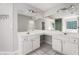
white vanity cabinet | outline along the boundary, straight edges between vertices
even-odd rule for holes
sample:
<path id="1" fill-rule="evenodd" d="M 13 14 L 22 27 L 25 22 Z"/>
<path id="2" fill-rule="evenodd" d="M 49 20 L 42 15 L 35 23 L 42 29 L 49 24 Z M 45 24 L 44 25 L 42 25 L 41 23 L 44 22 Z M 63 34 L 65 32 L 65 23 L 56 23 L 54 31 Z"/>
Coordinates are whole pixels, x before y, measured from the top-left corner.
<path id="1" fill-rule="evenodd" d="M 79 41 L 78 42 L 79 39 L 74 37 L 70 36 L 68 40 L 67 41 L 63 41 L 63 52 L 64 54 L 73 55 L 78 55 L 79 51 L 78 53 L 79 49 L 78 47 L 79 45 L 78 43 Z"/>
<path id="2" fill-rule="evenodd" d="M 32 42 L 29 38 L 28 40 L 28 37 L 26 37 L 23 42 L 23 54 L 26 54 L 32 51 Z"/>
<path id="3" fill-rule="evenodd" d="M 78 55 L 79 53 L 79 45 L 78 41 L 79 43 L 79 38 L 78 38 L 71 36 L 65 36 L 61 35 L 59 36 L 61 37 L 57 36 L 54 38 L 52 38 L 52 48 L 58 52 L 60 52 L 64 54 L 71 55 Z"/>
<path id="4" fill-rule="evenodd" d="M 67 42 L 63 42 L 63 52 L 64 54 L 73 55 L 78 55 L 78 44 L 76 44 L 69 42 L 65 41 Z"/>
<path id="5" fill-rule="evenodd" d="M 57 51 L 60 52 L 62 52 L 62 45 L 61 40 L 57 39 L 53 39 L 52 42 L 52 48 Z"/>
<path id="6" fill-rule="evenodd" d="M 34 50 L 40 47 L 40 36 L 39 35 L 37 36 L 32 40 L 33 46 L 33 50 Z"/>
<path id="7" fill-rule="evenodd" d="M 29 54 L 27 53 L 31 52 L 40 47 L 40 36 L 38 35 L 28 35 L 30 36 L 25 36 L 25 37 L 23 41 L 23 54 Z"/>
<path id="8" fill-rule="evenodd" d="M 32 44 L 32 50 L 34 50 L 40 47 L 40 35 L 31 35 L 33 36 L 29 36 L 28 39 L 31 40 Z"/>

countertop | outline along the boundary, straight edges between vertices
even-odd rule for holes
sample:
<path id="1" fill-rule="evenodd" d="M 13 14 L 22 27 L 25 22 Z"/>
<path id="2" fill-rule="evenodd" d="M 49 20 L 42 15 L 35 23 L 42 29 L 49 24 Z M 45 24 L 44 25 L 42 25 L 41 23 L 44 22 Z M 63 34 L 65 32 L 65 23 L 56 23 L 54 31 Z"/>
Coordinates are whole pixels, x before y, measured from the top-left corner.
<path id="1" fill-rule="evenodd" d="M 22 32 L 18 32 L 18 36 L 25 36 L 38 35 L 50 35 L 54 38 L 55 37 L 56 38 L 60 38 L 61 37 L 63 39 L 69 38 L 67 39 L 72 38 L 74 38 L 79 39 L 79 34 L 77 33 L 67 33 L 66 36 L 63 32 L 57 31 L 45 30 L 34 30 L 32 31 Z"/>

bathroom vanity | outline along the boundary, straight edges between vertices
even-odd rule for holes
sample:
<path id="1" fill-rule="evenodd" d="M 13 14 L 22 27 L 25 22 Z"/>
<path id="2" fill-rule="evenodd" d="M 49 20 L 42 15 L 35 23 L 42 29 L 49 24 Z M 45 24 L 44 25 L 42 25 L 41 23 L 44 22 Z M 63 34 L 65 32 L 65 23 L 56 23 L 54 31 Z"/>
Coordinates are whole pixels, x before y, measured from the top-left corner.
<path id="1" fill-rule="evenodd" d="M 42 34 L 42 32 L 41 33 L 38 31 L 38 32 L 37 31 L 31 31 L 31 32 L 20 32 L 18 33 L 18 39 L 19 39 L 19 54 L 28 54 L 30 52 L 34 51 L 36 49 L 40 47 L 40 35 Z M 39 33 L 38 32 L 39 32 Z"/>
<path id="2" fill-rule="evenodd" d="M 79 40 L 79 36 L 78 38 L 79 34 L 75 33 L 69 33 L 66 35 L 62 34 L 64 35 L 60 35 L 52 36 L 52 47 L 54 50 L 63 54 L 72 55 L 78 55 L 79 53 L 79 42 L 78 44 Z"/>
<path id="3" fill-rule="evenodd" d="M 21 40 L 20 43 L 20 47 L 19 45 L 20 51 L 21 54 L 26 54 L 30 52 L 35 50 L 36 49 L 40 47 L 40 36 L 38 35 L 28 35 L 30 36 L 25 35 L 21 37 L 22 42 Z"/>
<path id="4" fill-rule="evenodd" d="M 35 30 L 28 33 L 29 32 L 20 32 L 18 33 L 19 43 L 19 54 L 27 54 L 31 52 L 40 47 L 40 35 L 47 35 L 52 36 L 52 50 L 53 50 L 60 53 L 70 55 L 78 55 L 79 53 L 79 42 L 78 44 L 79 40 L 78 34 L 79 36 L 79 34 L 75 33 L 69 33 L 65 34 L 62 32 L 56 31 L 42 30 Z"/>
<path id="5" fill-rule="evenodd" d="M 25 32 L 20 32 L 18 33 L 19 45 L 19 54 L 29 54 L 27 53 L 31 52 L 40 47 L 40 35 L 49 34 L 47 35 L 52 35 L 50 31 L 49 33 L 47 32 L 46 34 L 46 31 L 40 30 L 33 30 L 35 31 Z"/>

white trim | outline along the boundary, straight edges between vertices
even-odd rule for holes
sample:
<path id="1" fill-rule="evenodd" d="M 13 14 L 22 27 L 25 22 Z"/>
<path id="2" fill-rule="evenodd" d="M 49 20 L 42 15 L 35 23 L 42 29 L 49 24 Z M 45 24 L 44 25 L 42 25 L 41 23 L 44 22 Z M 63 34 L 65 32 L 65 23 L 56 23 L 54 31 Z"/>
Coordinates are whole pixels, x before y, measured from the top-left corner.
<path id="1" fill-rule="evenodd" d="M 18 55 L 18 50 L 11 52 L 0 52 L 0 55 Z"/>

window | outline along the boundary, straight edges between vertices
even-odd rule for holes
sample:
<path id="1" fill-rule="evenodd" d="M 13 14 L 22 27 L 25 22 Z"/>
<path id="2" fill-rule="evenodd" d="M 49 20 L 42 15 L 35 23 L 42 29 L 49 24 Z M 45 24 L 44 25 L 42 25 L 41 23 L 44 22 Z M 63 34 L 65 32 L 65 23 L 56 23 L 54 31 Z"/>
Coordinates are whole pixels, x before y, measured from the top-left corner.
<path id="1" fill-rule="evenodd" d="M 67 29 L 77 29 L 77 21 L 68 21 L 67 24 Z"/>

